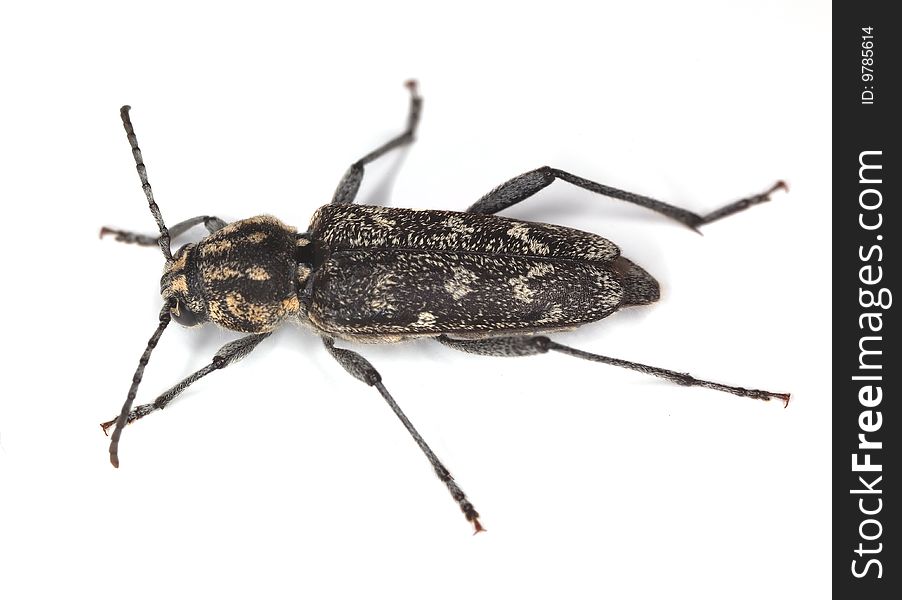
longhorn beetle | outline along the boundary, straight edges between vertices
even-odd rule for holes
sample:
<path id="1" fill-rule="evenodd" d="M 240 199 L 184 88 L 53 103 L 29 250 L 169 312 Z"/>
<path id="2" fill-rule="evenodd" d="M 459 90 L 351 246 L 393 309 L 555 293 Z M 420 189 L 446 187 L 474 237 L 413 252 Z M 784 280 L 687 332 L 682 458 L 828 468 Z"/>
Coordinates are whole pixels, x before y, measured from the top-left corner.
<path id="1" fill-rule="evenodd" d="M 102 227 L 101 231 L 121 242 L 160 247 L 166 261 L 161 282 L 162 305 L 158 325 L 141 357 L 119 417 L 101 425 L 105 433 L 115 425 L 109 449 L 111 463 L 117 468 L 119 442 L 124 426 L 168 405 L 181 392 L 201 378 L 248 355 L 284 321 L 295 318 L 321 337 L 325 348 L 349 374 L 378 390 L 408 431 L 477 533 L 483 530 L 477 510 L 392 397 L 377 370 L 358 352 L 335 346 L 335 339 L 364 343 L 393 343 L 416 338 L 430 337 L 454 350 L 489 356 L 523 357 L 553 351 L 582 359 L 627 368 L 689 386 L 698 386 L 765 401 L 776 398 L 788 403 L 789 394 L 737 387 L 694 378 L 688 374 L 591 353 L 555 343 L 543 334 L 571 329 L 606 317 L 621 308 L 654 303 L 659 297 L 659 284 L 649 273 L 623 256 L 615 244 L 601 236 L 565 227 L 494 216 L 499 212 L 530 197 L 558 179 L 595 193 L 650 208 L 694 230 L 767 200 L 774 191 L 787 187 L 780 181 L 765 192 L 736 201 L 703 216 L 654 199 L 603 185 L 548 166 L 519 175 L 488 193 L 463 212 L 354 205 L 367 163 L 413 141 L 423 105 L 415 83 L 411 81 L 409 112 L 405 131 L 352 164 L 338 185 L 331 202 L 316 211 L 308 229 L 302 233 L 271 216 L 258 216 L 228 224 L 214 216 L 197 216 L 167 228 L 153 195 L 127 106 L 119 111 L 146 198 L 161 235 L 157 237 Z M 207 364 L 149 403 L 131 408 L 151 353 L 171 320 L 189 328 L 208 322 L 248 335 L 224 345 Z M 170 241 L 201 223 L 210 234 L 171 253 Z"/>

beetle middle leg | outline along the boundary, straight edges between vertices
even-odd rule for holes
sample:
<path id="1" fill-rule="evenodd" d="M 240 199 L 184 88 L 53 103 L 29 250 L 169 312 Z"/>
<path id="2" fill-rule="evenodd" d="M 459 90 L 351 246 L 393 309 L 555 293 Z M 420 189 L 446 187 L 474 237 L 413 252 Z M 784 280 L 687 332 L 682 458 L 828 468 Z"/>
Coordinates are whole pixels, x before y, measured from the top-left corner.
<path id="1" fill-rule="evenodd" d="M 696 231 L 702 226 L 769 200 L 772 193 L 780 189 L 786 190 L 787 186 L 784 181 L 779 181 L 766 191 L 728 204 L 705 215 L 700 215 L 658 200 L 601 184 L 576 176 L 562 170 L 545 166 L 518 176 L 500 185 L 469 207 L 466 212 L 484 214 L 494 214 L 512 206 L 528 198 L 558 179 L 604 196 L 624 201 L 645 207 L 679 222 Z"/>
<path id="2" fill-rule="evenodd" d="M 585 360 L 626 368 L 665 379 L 684 386 L 696 386 L 720 391 L 744 397 L 767 401 L 775 398 L 784 401 L 784 407 L 788 405 L 791 395 L 784 393 L 777 393 L 754 389 L 750 389 L 697 379 L 689 374 L 586 352 L 557 343 L 544 336 L 490 338 L 479 340 L 456 340 L 443 335 L 436 339 L 447 347 L 470 353 L 488 356 L 514 357 L 541 354 L 554 351 Z"/>
<path id="3" fill-rule="evenodd" d="M 171 401 L 188 387 L 201 378 L 217 370 L 222 369 L 234 362 L 243 358 L 256 348 L 258 344 L 268 337 L 272 333 L 263 333 L 246 336 L 228 343 L 221 347 L 216 353 L 212 361 L 207 365 L 181 381 L 151 402 L 131 409 L 130 401 L 126 403 L 121 414 L 117 418 L 101 424 L 104 434 L 108 433 L 109 428 L 116 425 L 110 447 L 111 462 L 118 467 L 118 444 L 121 433 L 123 427 L 157 410 L 165 408 Z"/>
<path id="4" fill-rule="evenodd" d="M 227 223 L 218 217 L 202 215 L 178 223 L 169 229 L 171 239 L 178 237 L 197 225 L 203 223 L 209 233 L 213 233 L 218 230 L 226 226 Z M 143 234 L 105 227 L 101 227 L 100 234 L 101 238 L 107 235 L 115 235 L 114 239 L 119 242 L 137 244 L 143 246 L 159 246 L 160 236 L 150 236 Z"/>
<path id="5" fill-rule="evenodd" d="M 419 122 L 422 105 L 422 97 L 419 95 L 416 82 L 412 80 L 406 83 L 411 95 L 407 126 L 404 132 L 366 155 L 351 165 L 337 187 L 331 203 L 336 204 L 350 204 L 354 202 L 363 177 L 365 165 L 375 160 L 394 149 L 413 142 L 416 130 Z"/>
<path id="6" fill-rule="evenodd" d="M 333 338 L 322 337 L 323 341 L 328 351 L 348 373 L 368 385 L 376 388 L 386 401 L 430 462 L 437 476 L 444 483 L 466 517 L 473 525 L 476 533 L 484 530 L 479 520 L 479 515 L 462 490 L 457 484 L 450 472 L 441 462 L 418 432 L 382 383 L 380 374 L 365 358 L 356 352 L 335 347 Z"/>

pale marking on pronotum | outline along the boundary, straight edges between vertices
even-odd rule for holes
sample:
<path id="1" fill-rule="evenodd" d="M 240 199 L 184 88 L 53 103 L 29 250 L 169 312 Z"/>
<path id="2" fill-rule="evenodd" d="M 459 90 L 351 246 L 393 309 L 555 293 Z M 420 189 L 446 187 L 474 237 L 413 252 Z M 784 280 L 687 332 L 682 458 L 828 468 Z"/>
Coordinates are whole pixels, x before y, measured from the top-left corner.
<path id="1" fill-rule="evenodd" d="M 240 293 L 227 294 L 225 301 L 227 309 L 233 316 L 245 319 L 255 323 L 265 324 L 275 320 L 282 316 L 281 311 L 274 313 L 273 308 L 269 305 L 250 302 L 244 299 Z M 284 306 L 280 303 L 277 307 L 281 308 Z"/>
<path id="2" fill-rule="evenodd" d="M 245 272 L 248 278 L 252 280 L 258 281 L 262 281 L 269 280 L 271 276 L 264 268 L 257 266 L 247 268 Z"/>
<path id="3" fill-rule="evenodd" d="M 268 236 L 267 232 L 257 231 L 259 232 L 254 232 L 246 236 L 247 241 L 254 243 L 258 243 L 264 241 Z"/>
<path id="4" fill-rule="evenodd" d="M 232 293 L 227 295 L 225 301 L 227 308 L 232 315 L 239 317 L 243 317 L 246 309 L 243 297 L 240 293 Z"/>
<path id="5" fill-rule="evenodd" d="M 201 253 L 204 257 L 223 253 L 231 249 L 232 245 L 232 241 L 228 239 L 220 239 L 222 240 L 210 241 L 201 246 Z"/>
<path id="6" fill-rule="evenodd" d="M 174 293 L 188 293 L 188 287 L 187 280 L 185 275 L 179 275 L 171 280 L 170 287 L 170 291 Z"/>
<path id="7" fill-rule="evenodd" d="M 172 264 L 169 269 L 171 273 L 172 272 L 183 270 L 186 266 L 187 259 L 189 251 L 185 250 L 181 254 Z"/>
<path id="8" fill-rule="evenodd" d="M 217 265 L 205 266 L 202 270 L 202 275 L 204 279 L 211 281 L 220 281 L 235 278 L 240 278 L 243 274 L 238 270 L 227 264 L 222 265 Z"/>

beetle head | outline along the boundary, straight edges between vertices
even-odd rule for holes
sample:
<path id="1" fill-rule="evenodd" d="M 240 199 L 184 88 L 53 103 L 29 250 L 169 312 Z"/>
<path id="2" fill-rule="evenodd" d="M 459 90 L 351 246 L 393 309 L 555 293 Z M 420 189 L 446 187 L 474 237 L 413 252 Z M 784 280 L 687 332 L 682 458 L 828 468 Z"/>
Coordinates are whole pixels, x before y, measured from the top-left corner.
<path id="1" fill-rule="evenodd" d="M 188 327 L 193 327 L 204 323 L 209 320 L 207 308 L 196 275 L 196 270 L 194 258 L 195 244 L 187 244 L 178 250 L 171 261 L 167 262 L 161 281 L 161 296 L 170 304 L 172 317 L 179 324 Z"/>

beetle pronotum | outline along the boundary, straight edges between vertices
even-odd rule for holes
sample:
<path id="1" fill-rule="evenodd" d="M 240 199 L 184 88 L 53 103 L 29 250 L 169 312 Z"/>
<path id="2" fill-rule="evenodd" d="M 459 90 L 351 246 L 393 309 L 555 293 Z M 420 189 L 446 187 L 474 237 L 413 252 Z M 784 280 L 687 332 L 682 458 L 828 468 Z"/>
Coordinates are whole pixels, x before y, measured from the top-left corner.
<path id="1" fill-rule="evenodd" d="M 761 400 L 779 399 L 788 404 L 789 394 L 731 386 L 656 367 L 586 352 L 556 343 L 544 335 L 602 319 L 622 307 L 649 304 L 659 299 L 658 282 L 645 270 L 622 256 L 614 242 L 593 234 L 560 226 L 494 216 L 559 179 L 598 194 L 644 206 L 694 229 L 768 200 L 772 192 L 787 187 L 780 181 L 765 192 L 733 202 L 704 216 L 654 199 L 602 185 L 555 168 L 543 167 L 520 175 L 495 188 L 463 212 L 406 209 L 356 205 L 354 201 L 368 163 L 414 140 L 422 104 L 415 82 L 408 82 L 411 103 L 405 131 L 352 164 L 338 185 L 331 203 L 317 210 L 307 231 L 300 232 L 270 216 L 258 216 L 228 224 L 217 217 L 199 216 L 167 228 L 153 196 L 127 106 L 122 107 L 121 116 L 149 208 L 160 230 L 158 238 L 105 227 L 100 232 L 123 242 L 159 246 L 166 260 L 160 288 L 164 301 L 158 325 L 140 359 L 119 417 L 102 424 L 104 432 L 115 425 L 109 449 L 112 465 L 119 467 L 118 446 L 124 426 L 164 407 L 190 384 L 250 353 L 283 322 L 293 318 L 312 328 L 345 371 L 378 390 L 419 446 L 477 533 L 482 530 L 478 512 L 391 396 L 376 369 L 356 351 L 335 347 L 335 339 L 367 343 L 391 343 L 428 336 L 455 350 L 490 356 L 526 356 L 554 351 L 582 359 L 628 368 L 688 386 L 698 386 Z M 146 365 L 161 335 L 172 319 L 189 327 L 209 322 L 248 335 L 223 346 L 209 363 L 149 403 L 131 409 Z M 202 223 L 210 234 L 171 253 L 171 240 Z"/>

